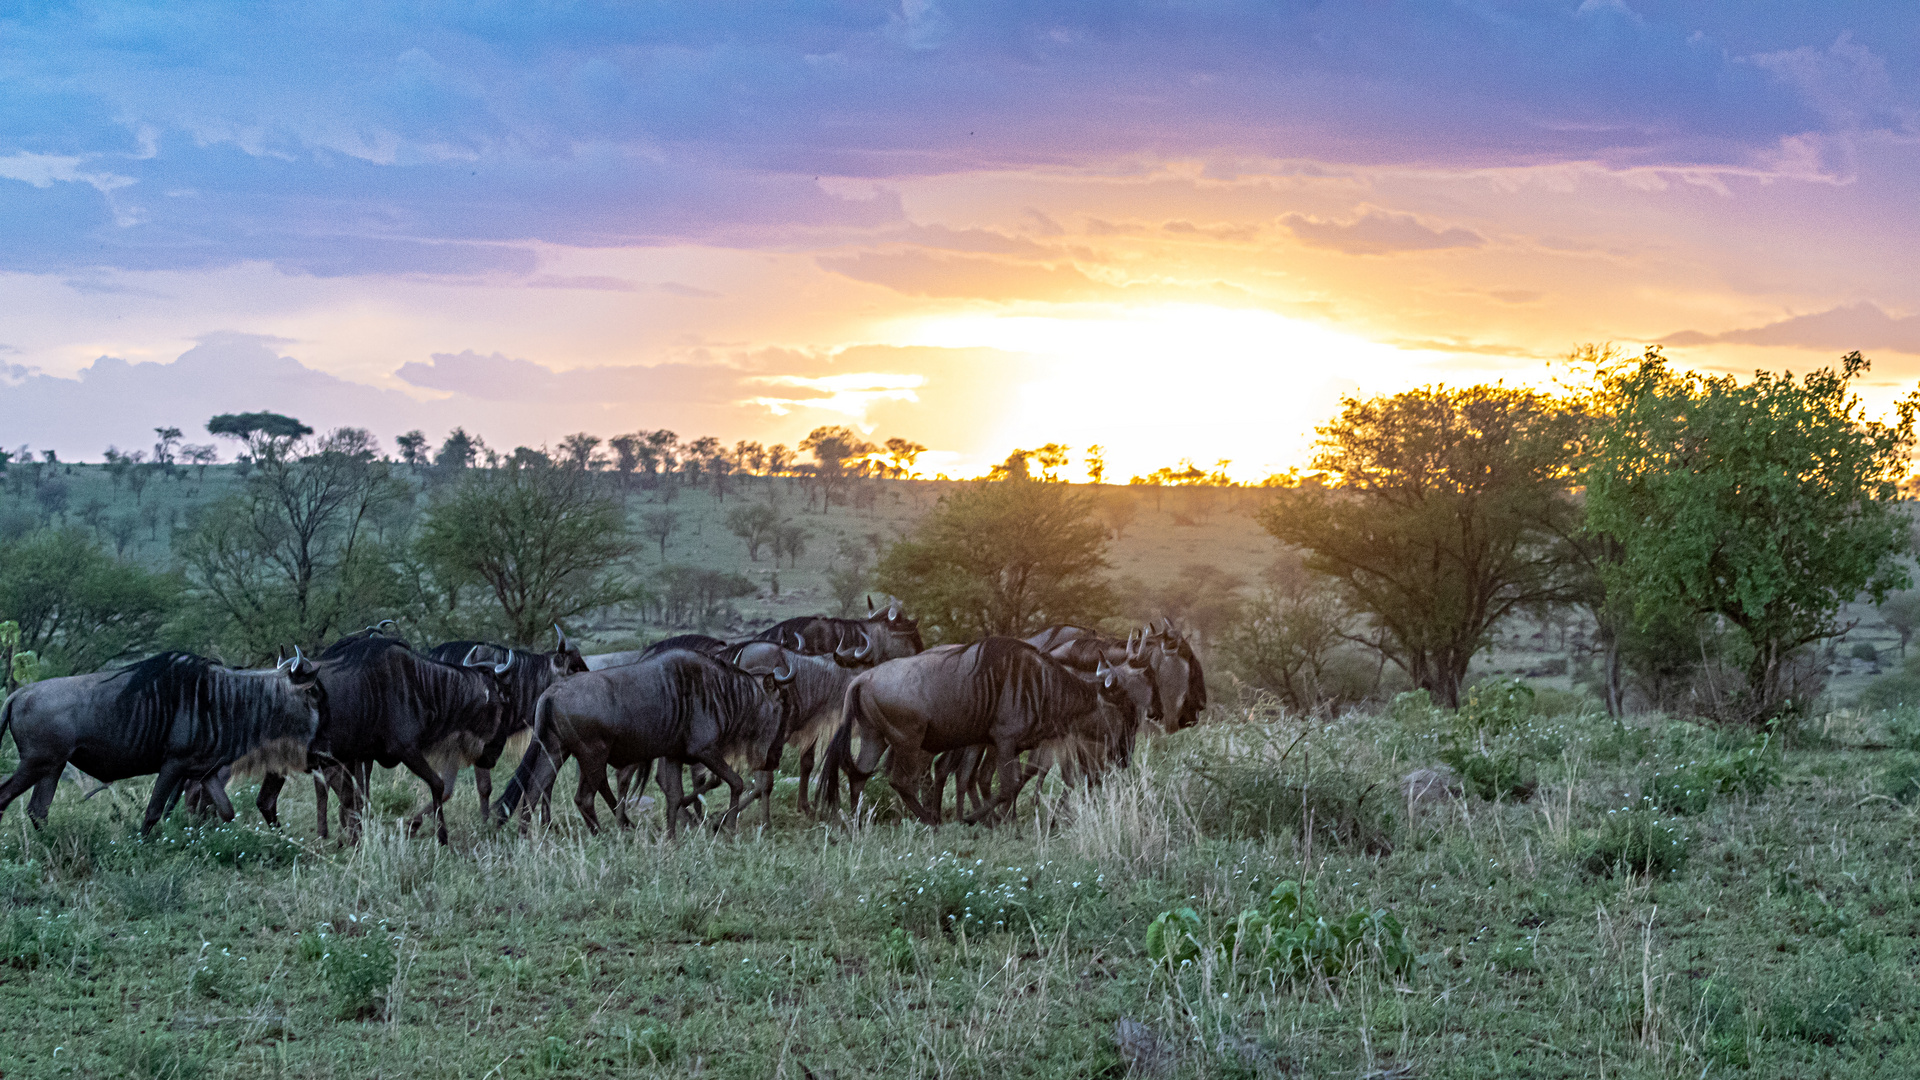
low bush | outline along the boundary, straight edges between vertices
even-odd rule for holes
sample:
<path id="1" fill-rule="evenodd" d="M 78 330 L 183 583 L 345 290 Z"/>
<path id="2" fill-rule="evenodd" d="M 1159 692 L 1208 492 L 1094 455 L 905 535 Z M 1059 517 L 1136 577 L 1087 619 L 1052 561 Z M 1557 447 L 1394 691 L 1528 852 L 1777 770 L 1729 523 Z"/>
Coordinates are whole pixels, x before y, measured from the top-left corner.
<path id="1" fill-rule="evenodd" d="M 1778 747 L 1770 734 L 1750 744 L 1703 761 L 1690 761 L 1685 765 L 1652 773 L 1643 785 L 1643 793 L 1660 809 L 1669 813 L 1692 814 L 1704 812 L 1715 798 L 1740 793 L 1761 794 L 1778 782 L 1780 770 Z"/>
<path id="2" fill-rule="evenodd" d="M 1290 834 L 1304 838 L 1310 828 L 1315 843 L 1374 854 L 1390 853 L 1395 822 L 1391 807 L 1392 786 L 1359 774 L 1340 763 L 1273 765 L 1254 757 L 1203 762 L 1194 759 L 1186 767 L 1201 783 L 1188 789 L 1188 807 L 1203 834 L 1228 839 L 1245 839 Z"/>
<path id="3" fill-rule="evenodd" d="M 1651 798 L 1643 796 L 1640 801 L 1609 810 L 1605 821 L 1596 833 L 1588 837 L 1583 861 L 1589 871 L 1598 874 L 1610 874 L 1625 870 L 1649 876 L 1676 872 L 1684 864 L 1690 851 L 1691 840 L 1678 821 L 1665 815 Z"/>
<path id="4" fill-rule="evenodd" d="M 70 961 L 81 948 L 70 913 L 53 914 L 43 911 L 15 910 L 7 913 L 0 925 L 0 964 L 20 969 L 31 969 Z"/>
<path id="5" fill-rule="evenodd" d="M 898 926 L 972 936 L 995 933 L 1024 933 L 1049 927 L 1055 920 L 1065 918 L 1075 905 L 1104 896 L 1104 876 L 1091 869 L 1074 869 L 1053 861 L 1041 861 L 1027 867 L 990 865 L 983 859 L 967 859 L 947 850 L 903 870 L 885 898 Z M 917 863 L 920 857 L 902 855 L 902 859 Z"/>
<path id="6" fill-rule="evenodd" d="M 1487 801 L 1523 801 L 1531 796 L 1538 787 L 1537 771 L 1532 763 L 1512 748 L 1490 750 L 1453 742 L 1443 744 L 1439 753 L 1440 760 L 1455 770 L 1468 793 Z"/>
<path id="7" fill-rule="evenodd" d="M 390 934 L 384 922 L 374 924 L 366 917 L 350 917 L 357 933 L 335 933 L 332 924 L 322 923 L 313 933 L 301 935 L 295 952 L 302 960 L 318 964 L 336 1019 L 347 1020 L 376 1016 L 384 1004 L 384 996 L 394 977 L 397 961 Z"/>
<path id="8" fill-rule="evenodd" d="M 1242 978 L 1297 980 L 1318 976 L 1332 978 L 1350 974 L 1371 963 L 1384 973 L 1403 974 L 1411 969 L 1415 957 L 1400 920 L 1384 909 L 1356 909 L 1342 918 L 1330 919 L 1320 913 L 1308 887 L 1290 879 L 1274 886 L 1264 907 L 1242 911 L 1215 936 L 1206 937 L 1199 914 L 1189 907 L 1163 912 L 1150 924 L 1144 940 L 1149 957 L 1172 972 L 1209 954 L 1222 969 Z"/>
<path id="9" fill-rule="evenodd" d="M 1881 792 L 1906 805 L 1911 805 L 1920 799 L 1920 758 L 1905 758 L 1896 762 L 1882 773 L 1880 785 Z"/>

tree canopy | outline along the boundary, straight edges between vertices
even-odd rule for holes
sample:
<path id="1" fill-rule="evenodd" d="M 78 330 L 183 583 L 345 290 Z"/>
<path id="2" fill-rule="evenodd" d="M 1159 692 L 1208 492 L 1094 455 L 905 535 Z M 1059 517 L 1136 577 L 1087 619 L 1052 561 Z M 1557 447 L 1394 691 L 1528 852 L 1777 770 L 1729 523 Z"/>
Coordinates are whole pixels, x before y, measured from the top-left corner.
<path id="1" fill-rule="evenodd" d="M 1067 486 L 1027 480 L 979 482 L 945 496 L 910 537 L 891 546 L 875 570 L 876 586 L 902 599 L 919 620 L 923 632 L 933 641 L 964 641 L 990 634 L 1026 635 L 1054 622 L 1094 622 L 1114 610 L 1114 598 L 1105 577 L 1107 530 L 1094 516 L 1093 500 Z"/>
<path id="2" fill-rule="evenodd" d="M 496 631 L 510 643 L 533 644 L 555 623 L 628 598 L 632 588 L 615 568 L 637 550 L 618 503 L 597 491 L 592 474 L 580 469 L 535 466 L 470 471 L 458 486 L 430 506 L 417 544 L 422 557 L 446 580 L 468 579 L 482 582 L 489 592 Z"/>
<path id="3" fill-rule="evenodd" d="M 1897 485 L 1909 469 L 1920 393 L 1902 399 L 1890 424 L 1868 420 L 1852 385 L 1868 364 L 1858 351 L 1803 377 L 1758 372 L 1751 381 L 1674 370 L 1656 348 L 1635 363 L 1603 372 L 1599 392 L 1611 418 L 1600 428 L 1586 477 L 1590 529 L 1616 539 L 1621 554 L 1602 568 L 1608 590 L 1628 596 L 1641 623 L 1673 609 L 1725 619 L 1743 633 L 1749 653 L 1743 711 L 1748 719 L 1766 718 L 1788 704 L 1782 668 L 1794 649 L 1834 635 L 1839 609 L 1863 590 L 1876 602 L 1911 582 L 1898 557 L 1908 550 L 1910 523 L 1897 504 Z"/>
<path id="4" fill-rule="evenodd" d="M 1457 706 L 1470 662 L 1496 624 L 1519 606 L 1561 598 L 1568 584 L 1556 544 L 1578 512 L 1567 495 L 1579 430 L 1577 418 L 1561 402 L 1532 390 L 1481 385 L 1464 388 L 1433 387 L 1365 400 L 1347 399 L 1339 416 L 1318 431 L 1317 478 L 1292 478 L 1274 488 L 1275 498 L 1257 514 L 1259 523 L 1278 540 L 1306 552 L 1308 568 L 1338 581 L 1348 601 L 1381 628 L 1386 656 L 1448 707 Z"/>
<path id="5" fill-rule="evenodd" d="M 164 622 L 173 611 L 181 589 L 177 576 L 156 574 L 114 559 L 77 528 L 40 530 L 0 546 L 0 611 L 20 625 L 21 647 L 39 654 L 46 674 L 88 673 L 115 661 L 145 653 L 158 646 Z"/>

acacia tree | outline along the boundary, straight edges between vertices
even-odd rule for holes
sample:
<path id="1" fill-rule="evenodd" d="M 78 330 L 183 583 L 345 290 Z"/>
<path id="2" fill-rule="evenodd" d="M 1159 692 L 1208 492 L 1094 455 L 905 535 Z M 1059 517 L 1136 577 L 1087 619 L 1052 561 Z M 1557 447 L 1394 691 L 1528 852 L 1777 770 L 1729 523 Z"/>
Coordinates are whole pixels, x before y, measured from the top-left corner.
<path id="1" fill-rule="evenodd" d="M 861 460 L 877 451 L 876 447 L 862 439 L 854 429 L 844 426 L 824 426 L 815 429 L 799 443 L 799 449 L 809 452 L 816 461 L 816 476 L 823 495 L 822 513 L 832 505 L 837 491 L 854 475 Z"/>
<path id="2" fill-rule="evenodd" d="M 1481 385 L 1457 389 L 1436 386 L 1367 400 L 1346 399 L 1339 417 L 1318 430 L 1317 477 L 1280 479 L 1256 520 L 1277 540 L 1305 551 L 1307 568 L 1337 581 L 1348 604 L 1371 620 L 1378 636 L 1350 635 L 1351 639 L 1377 648 L 1447 707 L 1457 707 L 1469 664 L 1496 624 L 1519 606 L 1564 600 L 1571 585 L 1559 543 L 1577 512 L 1568 491 L 1579 429 L 1576 417 L 1551 397 L 1526 389 Z"/>
<path id="3" fill-rule="evenodd" d="M 579 469 L 533 466 L 469 471 L 460 484 L 429 507 L 416 546 L 423 560 L 445 579 L 483 581 L 498 609 L 493 624 L 509 643 L 532 645 L 555 623 L 628 598 L 633 588 L 616 567 L 635 553 L 636 546 L 617 501 L 597 492 L 590 475 Z"/>
<path id="4" fill-rule="evenodd" d="M 254 467 L 241 491 L 202 509 L 178 549 L 196 601 L 232 648 L 232 659 L 264 659 L 289 646 L 317 647 L 346 629 L 357 628 L 386 608 L 391 599 L 389 558 L 377 536 L 379 520 L 394 507 L 411 498 L 411 492 L 376 455 L 378 443 L 363 429 L 341 428 L 316 441 L 307 441 L 305 424 L 274 414 L 247 414 L 240 418 L 215 418 L 208 430 L 247 441 Z"/>
<path id="5" fill-rule="evenodd" d="M 1599 431 L 1586 481 L 1589 529 L 1618 540 L 1621 555 L 1601 568 L 1610 590 L 1632 597 L 1637 620 L 1673 609 L 1722 618 L 1740 631 L 1748 648 L 1746 686 L 1733 703 L 1736 716 L 1753 722 L 1793 707 L 1784 676 L 1788 657 L 1798 648 L 1841 632 L 1835 620 L 1842 606 L 1864 590 L 1876 603 L 1911 581 L 1899 558 L 1910 546 L 1909 522 L 1898 506 L 1897 484 L 1910 464 L 1920 393 L 1901 400 L 1891 423 L 1868 420 L 1851 384 L 1868 366 L 1858 351 L 1801 378 L 1760 372 L 1746 385 L 1731 377 L 1675 372 L 1654 348 L 1635 364 L 1603 373 L 1600 392 L 1611 404 L 1609 422 Z"/>
<path id="6" fill-rule="evenodd" d="M 0 612 L 19 624 L 20 647 L 35 651 L 46 663 L 45 674 L 87 673 L 121 658 L 147 653 L 159 644 L 163 624 L 173 612 L 182 586 L 176 574 L 159 575 L 110 557 L 76 528 L 41 530 L 0 546 Z"/>
<path id="7" fill-rule="evenodd" d="M 1095 517 L 1092 499 L 1066 485 L 1023 480 L 977 482 L 944 496 L 911 536 L 890 546 L 875 571 L 875 586 L 902 599 L 919 620 L 923 633 L 936 642 L 966 641 L 988 634 L 1024 636 L 1052 623 L 1095 621 L 1113 611 L 1116 603 L 1105 577 L 1107 530 Z"/>

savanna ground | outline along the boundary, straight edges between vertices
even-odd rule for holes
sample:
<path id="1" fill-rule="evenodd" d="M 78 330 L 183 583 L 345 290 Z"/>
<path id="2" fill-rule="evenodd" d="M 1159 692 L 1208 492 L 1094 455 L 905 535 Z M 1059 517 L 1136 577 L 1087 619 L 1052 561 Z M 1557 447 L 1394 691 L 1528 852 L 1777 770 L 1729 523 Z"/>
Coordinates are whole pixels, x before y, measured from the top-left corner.
<path id="1" fill-rule="evenodd" d="M 562 792 L 553 827 L 524 836 L 483 826 L 469 784 L 451 809 L 452 846 L 399 834 L 419 784 L 390 773 L 373 799 L 381 818 L 355 848 L 315 841 L 306 784 L 296 784 L 284 839 L 250 824 L 190 830 L 178 817 L 150 842 L 135 835 L 143 783 L 86 801 L 65 784 L 45 831 L 33 832 L 17 808 L 0 827 L 0 1073 L 8 1077 L 1121 1076 L 1130 1068 L 1180 1077 L 1920 1076 L 1920 909 L 1916 909 L 1914 795 L 1920 791 L 1920 721 L 1840 713 L 1767 740 L 1648 717 L 1622 726 L 1592 712 L 1538 716 L 1519 695 L 1450 715 L 1402 698 L 1391 711 L 1304 722 L 1251 701 L 1216 708 L 1206 725 L 1150 743 L 1131 773 L 999 829 L 907 825 L 887 815 L 849 831 L 798 818 L 783 782 L 772 829 L 664 840 L 657 826 L 587 837 Z M 1379 934 L 1329 954 L 1309 945 L 1310 974 L 1211 948 L 1233 921 L 1287 879 L 1303 879 L 1330 924 L 1353 911 L 1383 909 L 1405 926 L 1410 962 L 1396 966 Z M 1445 755 L 1460 763 L 1471 791 L 1458 798 L 1409 801 L 1397 778 Z M 1200 923 L 1172 962 L 1149 955 L 1148 928 L 1162 911 L 1191 907 Z"/>

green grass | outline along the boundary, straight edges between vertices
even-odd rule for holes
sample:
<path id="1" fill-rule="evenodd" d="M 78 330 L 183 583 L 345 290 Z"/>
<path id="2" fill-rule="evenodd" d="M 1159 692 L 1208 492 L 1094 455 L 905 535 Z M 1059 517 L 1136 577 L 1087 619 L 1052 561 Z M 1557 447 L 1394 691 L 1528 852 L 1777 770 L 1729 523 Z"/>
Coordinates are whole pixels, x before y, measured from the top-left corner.
<path id="1" fill-rule="evenodd" d="M 1530 801 L 1398 803 L 1396 776 L 1433 760 L 1434 730 L 1362 714 L 1311 730 L 1281 764 L 1309 816 L 1274 812 L 1275 788 L 1220 778 L 1284 754 L 1301 729 L 1259 711 L 1154 742 L 1134 772 L 999 830 L 883 821 L 849 832 L 798 819 L 782 784 L 773 831 L 665 840 L 654 822 L 636 832 L 584 836 L 562 790 L 554 828 L 525 836 L 484 827 L 467 784 L 449 814 L 454 843 L 445 850 L 382 813 L 354 849 L 315 842 L 306 784 L 288 786 L 289 853 L 245 825 L 195 830 L 173 821 L 145 843 L 135 836 L 141 784 L 86 802 L 63 789 L 46 830 L 34 834 L 16 809 L 0 825 L 0 1066 L 7 1076 L 342 1077 L 395 1076 L 1123 1076 L 1117 1022 L 1155 1041 L 1177 1076 L 1354 1076 L 1411 1063 L 1417 1076 L 1920 1076 L 1920 933 L 1913 810 L 1882 791 L 1899 751 L 1868 751 L 1870 723 L 1836 718 L 1824 748 L 1786 751 L 1777 785 L 1720 794 L 1685 819 L 1686 855 L 1670 865 L 1592 858 L 1613 810 L 1638 802 L 1650 775 L 1727 752 L 1710 730 L 1648 723 L 1627 740 L 1605 718 L 1536 718 L 1526 741 L 1541 782 Z M 1191 908 L 1198 940 L 1220 942 L 1289 879 L 1303 882 L 1329 921 L 1383 910 L 1404 927 L 1412 964 L 1323 965 L 1307 976 L 1197 962 L 1175 970 L 1149 956 L 1148 928 L 1162 912 Z M 1377 782 L 1391 793 L 1370 826 L 1388 829 L 1390 848 L 1321 824 L 1345 793 Z M 417 782 L 388 773 L 392 805 Z"/>

